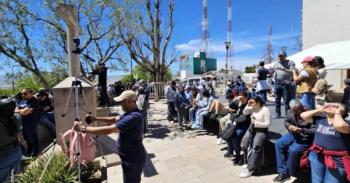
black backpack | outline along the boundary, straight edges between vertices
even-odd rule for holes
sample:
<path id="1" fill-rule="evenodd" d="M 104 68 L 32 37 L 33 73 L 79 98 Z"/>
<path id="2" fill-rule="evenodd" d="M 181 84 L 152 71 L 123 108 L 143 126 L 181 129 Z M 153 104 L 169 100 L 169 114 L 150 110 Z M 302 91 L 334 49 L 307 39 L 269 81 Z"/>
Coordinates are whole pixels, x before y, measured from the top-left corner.
<path id="1" fill-rule="evenodd" d="M 236 126 L 231 123 L 229 123 L 222 131 L 219 135 L 222 139 L 226 141 L 230 139 L 232 136 L 236 128 Z"/>

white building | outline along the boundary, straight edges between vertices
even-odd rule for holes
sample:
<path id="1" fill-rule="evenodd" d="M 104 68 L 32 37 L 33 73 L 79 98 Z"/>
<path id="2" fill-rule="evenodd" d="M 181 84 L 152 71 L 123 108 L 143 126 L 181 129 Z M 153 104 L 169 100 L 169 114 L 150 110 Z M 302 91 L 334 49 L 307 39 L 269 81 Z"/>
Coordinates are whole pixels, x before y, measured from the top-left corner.
<path id="1" fill-rule="evenodd" d="M 327 80 L 333 85 L 332 89 L 339 89 L 344 87 L 343 82 L 344 78 L 350 78 L 350 53 L 347 51 L 350 50 L 350 25 L 348 21 L 350 17 L 350 0 L 303 0 L 302 29 L 303 51 L 289 57 L 290 59 L 295 61 L 298 64 L 301 60 L 301 56 L 308 54 L 312 56 L 320 56 L 324 58 L 326 66 L 328 70 Z"/>

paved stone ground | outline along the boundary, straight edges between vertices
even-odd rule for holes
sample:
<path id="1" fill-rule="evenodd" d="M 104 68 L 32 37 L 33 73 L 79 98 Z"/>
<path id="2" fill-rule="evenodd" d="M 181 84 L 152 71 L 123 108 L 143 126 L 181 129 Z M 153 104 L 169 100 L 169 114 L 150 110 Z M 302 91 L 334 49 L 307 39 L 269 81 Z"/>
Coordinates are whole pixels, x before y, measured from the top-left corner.
<path id="1" fill-rule="evenodd" d="M 144 144 L 148 153 L 148 157 L 142 177 L 142 182 L 147 183 L 170 183 L 174 182 L 185 183 L 205 183 L 248 182 L 270 183 L 276 174 L 270 172 L 265 175 L 259 176 L 253 176 L 249 178 L 243 179 L 238 176 L 241 170 L 241 166 L 233 166 L 232 161 L 223 157 L 224 152 L 223 148 L 227 145 L 217 145 L 215 136 L 207 134 L 205 131 L 179 131 L 176 124 L 171 124 L 166 121 L 166 105 L 164 100 L 156 103 L 152 102 L 149 114 L 149 125 L 150 131 L 146 136 L 144 140 Z M 108 182 L 122 182 L 122 174 L 121 165 L 108 168 Z M 292 180 L 287 182 L 292 182 Z"/>

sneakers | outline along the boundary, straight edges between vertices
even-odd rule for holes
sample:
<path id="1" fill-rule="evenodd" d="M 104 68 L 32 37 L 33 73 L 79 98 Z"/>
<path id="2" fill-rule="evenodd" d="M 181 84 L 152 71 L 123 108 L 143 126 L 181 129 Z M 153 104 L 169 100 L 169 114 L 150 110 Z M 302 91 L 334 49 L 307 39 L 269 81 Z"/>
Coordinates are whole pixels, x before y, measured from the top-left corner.
<path id="1" fill-rule="evenodd" d="M 246 178 L 252 176 L 252 173 L 254 172 L 247 170 L 249 169 L 245 166 L 246 167 L 242 166 L 243 168 L 240 174 L 239 175 L 240 178 Z"/>
<path id="2" fill-rule="evenodd" d="M 217 145 L 225 144 L 226 142 L 221 138 L 219 138 L 217 142 Z"/>
<path id="3" fill-rule="evenodd" d="M 274 181 L 272 182 L 279 182 L 280 183 L 285 182 L 285 181 L 290 179 L 290 176 L 287 174 L 280 174 L 272 180 Z"/>
<path id="4" fill-rule="evenodd" d="M 233 157 L 233 154 L 232 154 L 228 152 L 227 151 L 224 155 L 225 158 Z"/>

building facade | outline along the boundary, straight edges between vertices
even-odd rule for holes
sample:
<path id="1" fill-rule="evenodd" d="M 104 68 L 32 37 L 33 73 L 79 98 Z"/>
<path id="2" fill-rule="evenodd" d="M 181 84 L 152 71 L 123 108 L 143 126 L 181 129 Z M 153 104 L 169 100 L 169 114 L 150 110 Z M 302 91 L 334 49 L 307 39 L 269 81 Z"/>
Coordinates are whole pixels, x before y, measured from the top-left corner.
<path id="1" fill-rule="evenodd" d="M 350 0 L 303 0 L 302 30 L 303 50 L 319 44 L 341 41 L 350 40 L 350 25 L 348 21 L 350 17 Z"/>
<path id="2" fill-rule="evenodd" d="M 350 0 L 303 0 L 302 27 L 302 32 L 303 50 L 307 49 L 314 46 L 321 44 L 350 40 L 350 25 L 348 21 L 350 17 Z M 332 89 L 340 89 L 344 87 L 343 79 L 350 78 L 350 68 L 344 68 L 342 69 L 332 69 L 328 70 L 327 80 L 333 85 Z M 347 54 L 341 52 L 338 54 Z M 338 51 L 336 50 L 328 50 L 331 51 Z M 327 63 L 327 60 L 324 61 Z"/>

